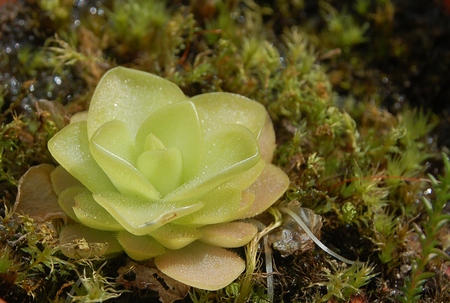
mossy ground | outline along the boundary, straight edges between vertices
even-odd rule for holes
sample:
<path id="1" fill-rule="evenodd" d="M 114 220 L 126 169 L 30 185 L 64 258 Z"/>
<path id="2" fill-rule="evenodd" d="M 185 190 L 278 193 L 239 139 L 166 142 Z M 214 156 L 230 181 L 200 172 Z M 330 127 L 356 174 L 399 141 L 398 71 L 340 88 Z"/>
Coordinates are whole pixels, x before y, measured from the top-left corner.
<path id="1" fill-rule="evenodd" d="M 0 57 L 1 157 L 0 186 L 2 197 L 0 231 L 0 297 L 9 302 L 63 302 L 72 288 L 78 302 L 135 302 L 158 298 L 151 290 L 133 290 L 115 298 L 125 287 L 113 281 L 124 261 L 122 256 L 108 261 L 73 262 L 65 259 L 59 252 L 56 236 L 60 222 L 38 225 L 24 219 L 19 222 L 12 213 L 19 178 L 29 167 L 42 163 L 54 163 L 45 144 L 65 123 L 64 111 L 41 107 L 40 98 L 63 104 L 68 115 L 88 108 L 90 96 L 103 73 L 113 66 L 122 65 L 155 73 L 176 83 L 189 95 L 213 91 L 228 91 L 244 95 L 265 104 L 274 122 L 279 143 L 275 162 L 289 174 L 292 184 L 280 203 L 297 200 L 323 217 L 322 242 L 347 258 L 365 262 L 350 266 L 341 264 L 317 248 L 283 258 L 274 250 L 274 290 L 276 302 L 449 302 L 450 298 L 448 201 L 450 182 L 447 163 L 449 140 L 448 132 L 450 87 L 447 83 L 450 63 L 450 21 L 448 1 L 359 0 L 355 1 L 219 1 L 207 0 L 166 2 L 141 0 L 118 1 L 20 0 L 13 4 L 4 4 L 0 14 Z M 254 275 L 247 276 L 219 292 L 191 291 L 185 302 L 266 302 L 266 277 L 261 266 Z M 251 289 L 245 293 L 246 278 L 252 277 Z M 440 182 L 432 180 L 437 175 L 444 175 Z"/>

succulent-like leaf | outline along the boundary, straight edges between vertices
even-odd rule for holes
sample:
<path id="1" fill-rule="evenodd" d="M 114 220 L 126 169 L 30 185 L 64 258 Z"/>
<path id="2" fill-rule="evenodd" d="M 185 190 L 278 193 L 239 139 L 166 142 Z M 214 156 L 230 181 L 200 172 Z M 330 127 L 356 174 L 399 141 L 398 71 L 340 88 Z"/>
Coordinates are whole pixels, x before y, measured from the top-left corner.
<path id="1" fill-rule="evenodd" d="M 60 244 L 63 254 L 71 258 L 84 258 L 115 254 L 124 250 L 118 241 L 115 232 L 104 231 L 96 230 L 80 224 L 75 224 L 73 225 L 69 225 L 63 228 L 60 233 Z"/>
<path id="2" fill-rule="evenodd" d="M 87 135 L 87 125 L 85 121 L 74 123 L 75 124 L 70 124 L 57 133 L 48 143 L 48 147 L 51 153 L 61 166 L 65 168 L 69 173 L 77 179 L 92 192 L 103 191 L 115 191 L 116 189 L 106 174 L 100 167 L 92 156 L 89 150 L 89 143 Z"/>
<path id="3" fill-rule="evenodd" d="M 150 233 L 150 235 L 167 248 L 172 249 L 179 249 L 186 246 L 196 240 L 203 236 L 200 230 L 194 227 L 187 226 L 168 223 L 162 226 L 156 230 Z"/>
<path id="4" fill-rule="evenodd" d="M 157 268 L 167 275 L 175 279 L 188 285 L 202 289 L 211 290 L 218 290 L 228 285 L 232 282 L 242 273 L 245 268 L 245 262 L 234 253 L 225 249 L 201 243 L 197 241 L 179 250 L 167 251 L 165 254 L 155 257 L 155 264 Z"/>
<path id="5" fill-rule="evenodd" d="M 101 147 L 117 157 L 133 165 L 134 165 L 137 157 L 137 152 L 135 146 L 134 139 L 132 136 L 126 123 L 122 121 L 118 120 L 112 120 L 100 126 L 91 138 L 90 141 Z M 102 169 L 106 169 L 103 166 Z"/>
<path id="6" fill-rule="evenodd" d="M 129 128 L 133 137 L 134 137 L 144 120 L 152 113 L 162 107 L 172 103 L 187 99 L 178 86 L 171 82 L 155 75 L 140 71 L 121 67 L 117 67 L 107 72 L 99 82 L 91 100 L 88 118 L 88 135 L 90 139 L 97 129 L 104 124 L 113 120 L 119 120 L 125 122 Z"/>
<path id="7" fill-rule="evenodd" d="M 241 208 L 242 190 L 233 186 L 219 186 L 208 193 L 196 199 L 198 201 L 204 205 L 203 208 L 191 214 L 176 220 L 174 223 L 198 226 L 198 225 L 211 224 L 225 222 L 235 219 L 236 212 L 238 212 Z"/>
<path id="8" fill-rule="evenodd" d="M 138 157 L 136 165 L 137 168 L 145 177 L 158 191 L 163 196 L 164 196 L 176 189 L 181 183 L 183 168 L 183 162 L 182 155 L 179 149 L 175 148 L 166 148 L 168 149 L 147 150 Z"/>
<path id="9" fill-rule="evenodd" d="M 118 190 L 123 194 L 144 199 L 156 200 L 160 198 L 160 194 L 148 180 L 141 174 L 137 168 L 123 158 L 121 158 L 99 144 L 96 140 L 97 132 L 93 137 L 89 145 L 90 151 L 97 162 Z M 92 191 L 95 192 L 102 192 L 100 191 Z"/>
<path id="10" fill-rule="evenodd" d="M 272 122 L 268 114 L 266 114 L 266 118 L 265 122 L 258 139 L 258 143 L 260 147 L 260 152 L 261 158 L 265 160 L 267 163 L 271 163 L 275 150 L 276 146 L 276 142 L 275 133 Z"/>
<path id="11" fill-rule="evenodd" d="M 90 193 L 90 191 L 83 186 L 75 186 L 67 188 L 58 194 L 58 203 L 60 206 L 69 217 L 77 222 L 79 222 L 79 221 L 73 209 L 76 205 L 75 198 L 78 194 L 87 192 Z"/>
<path id="12" fill-rule="evenodd" d="M 53 188 L 53 189 L 58 196 L 62 191 L 63 191 L 68 188 L 73 187 L 84 187 L 81 182 L 80 182 L 69 173 L 61 166 L 57 166 L 54 170 L 51 171 L 50 176 L 51 181 Z"/>
<path id="13" fill-rule="evenodd" d="M 251 132 L 246 128 L 240 125 L 227 125 L 210 133 L 205 139 L 205 148 L 203 160 L 199 174 L 192 180 L 187 182 L 165 197 L 164 200 L 169 201 L 173 201 L 190 198 L 203 195 L 226 181 L 232 177 L 248 170 L 255 166 L 260 161 L 258 144 Z"/>
<path id="14" fill-rule="evenodd" d="M 180 150 L 183 162 L 182 177 L 182 183 L 193 177 L 198 171 L 203 154 L 203 135 L 196 109 L 191 101 L 183 101 L 165 107 L 155 112 L 146 119 L 140 127 L 136 137 L 136 143 L 138 150 L 142 151 L 148 135 L 152 134 L 160 140 L 168 148 L 176 148 Z"/>
<path id="15" fill-rule="evenodd" d="M 120 244 L 121 244 L 128 256 L 137 261 L 146 260 L 165 253 L 165 249 L 163 245 L 162 245 L 152 237 L 147 235 L 141 236 L 137 236 L 132 234 L 124 231 L 118 233 L 117 238 Z"/>
<path id="16" fill-rule="evenodd" d="M 189 204 L 173 204 L 169 206 L 161 201 L 155 201 L 140 199 L 132 196 L 128 196 L 112 192 L 92 194 L 95 201 L 108 211 L 128 232 L 139 236 L 146 235 L 167 223 L 196 211 L 203 207 L 203 203 Z"/>
<path id="17" fill-rule="evenodd" d="M 223 223 L 204 226 L 199 230 L 204 234 L 200 240 L 201 242 L 212 245 L 228 248 L 240 247 L 248 243 L 256 234 L 258 230 L 253 224 L 244 222 L 232 222 L 228 223 Z"/>
<path id="18" fill-rule="evenodd" d="M 240 95 L 220 92 L 219 92 L 198 95 L 191 98 L 197 109 L 200 120 L 202 122 L 205 133 L 209 133 L 225 125 L 231 125 L 238 124 L 243 126 L 252 132 L 255 138 L 259 138 L 261 131 L 266 120 L 267 113 L 265 109 L 261 104 Z"/>
<path id="19" fill-rule="evenodd" d="M 101 206 L 93 199 L 92 194 L 88 190 L 84 190 L 74 196 L 75 206 L 74 205 L 73 210 L 79 222 L 91 228 L 108 231 L 119 231 L 124 229 L 118 221 L 114 219 L 108 211 Z"/>
<path id="20" fill-rule="evenodd" d="M 261 213 L 267 209 L 272 205 L 274 201 L 278 200 L 284 193 L 287 189 L 289 185 L 290 181 L 286 174 L 282 170 L 276 166 L 271 164 L 266 164 L 263 171 L 258 178 L 247 190 L 255 195 L 255 201 L 247 212 L 245 217 L 252 217 L 257 215 Z"/>

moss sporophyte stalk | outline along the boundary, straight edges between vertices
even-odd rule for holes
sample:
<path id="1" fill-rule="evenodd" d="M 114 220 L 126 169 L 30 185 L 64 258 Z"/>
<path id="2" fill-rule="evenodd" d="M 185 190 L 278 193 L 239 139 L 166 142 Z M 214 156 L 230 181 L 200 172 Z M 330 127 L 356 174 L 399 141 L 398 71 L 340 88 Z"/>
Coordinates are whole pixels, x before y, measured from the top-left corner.
<path id="1" fill-rule="evenodd" d="M 141 71 L 118 67 L 106 73 L 98 84 L 91 101 L 89 111 L 76 114 L 71 118 L 71 122 L 49 141 L 48 149 L 61 166 L 54 168 L 46 164 L 36 168 L 50 178 L 56 196 L 45 206 L 69 221 L 60 233 L 61 250 L 67 257 L 74 258 L 116 254 L 125 251 L 128 256 L 136 260 L 154 259 L 156 267 L 165 274 L 183 283 L 202 289 L 215 290 L 225 287 L 240 275 L 245 267 L 244 261 L 228 248 L 240 247 L 248 243 L 257 233 L 257 227 L 242 220 L 262 213 L 283 195 L 289 184 L 289 179 L 283 171 L 271 163 L 275 147 L 275 134 L 269 115 L 261 104 L 241 96 L 229 93 L 208 93 L 189 98 L 172 82 Z M 18 199 L 20 211 L 28 212 L 26 198 Z"/>

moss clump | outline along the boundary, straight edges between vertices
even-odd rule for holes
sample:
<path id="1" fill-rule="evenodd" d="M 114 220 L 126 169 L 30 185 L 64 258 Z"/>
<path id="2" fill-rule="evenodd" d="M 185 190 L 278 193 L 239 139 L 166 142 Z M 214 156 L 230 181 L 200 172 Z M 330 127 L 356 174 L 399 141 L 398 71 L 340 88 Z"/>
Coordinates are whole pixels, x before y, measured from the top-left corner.
<path id="1" fill-rule="evenodd" d="M 214 1 L 172 2 L 164 5 L 156 1 L 72 1 L 20 1 L 2 6 L 0 33 L 1 179 L 2 200 L 0 230 L 0 263 L 15 269 L 0 275 L 0 297 L 13 301 L 62 300 L 80 277 L 105 282 L 99 275 L 103 261 L 72 264 L 61 256 L 58 245 L 47 238 L 59 231 L 59 222 L 53 222 L 54 230 L 11 215 L 20 176 L 32 165 L 53 162 L 46 149 L 47 142 L 65 123 L 65 117 L 89 107 L 90 95 L 104 72 L 118 64 L 154 73 L 177 83 L 188 96 L 217 90 L 241 94 L 264 104 L 275 122 L 279 146 L 274 161 L 290 175 L 291 185 L 282 202 L 297 200 L 323 217 L 322 239 L 329 247 L 350 259 L 358 259 L 374 266 L 357 268 L 330 265 L 330 258 L 318 250 L 282 258 L 274 251 L 274 261 L 278 271 L 274 278 L 275 297 L 285 301 L 349 300 L 357 295 L 374 302 L 417 301 L 449 301 L 448 266 L 442 252 L 449 251 L 445 232 L 448 228 L 445 204 L 448 199 L 448 165 L 441 164 L 448 155 L 447 116 L 414 107 L 431 102 L 431 109 L 448 109 L 441 102 L 449 97 L 444 67 L 449 65 L 449 50 L 440 44 L 450 31 L 444 10 L 432 2 L 412 4 L 408 1 L 282 1 L 256 3 L 250 0 L 219 3 Z M 243 279 L 218 292 L 192 291 L 189 302 L 233 301 L 237 298 Z M 248 296 L 254 302 L 267 298 L 264 271 L 255 266 L 254 285 Z M 102 275 L 114 277 L 124 261 L 119 257 L 108 261 L 101 269 Z M 115 300 L 133 302 L 153 295 L 143 290 L 124 294 Z M 123 287 L 104 283 L 112 295 Z M 445 176 L 438 183 L 426 173 Z M 349 273 L 360 278 L 348 283 Z"/>

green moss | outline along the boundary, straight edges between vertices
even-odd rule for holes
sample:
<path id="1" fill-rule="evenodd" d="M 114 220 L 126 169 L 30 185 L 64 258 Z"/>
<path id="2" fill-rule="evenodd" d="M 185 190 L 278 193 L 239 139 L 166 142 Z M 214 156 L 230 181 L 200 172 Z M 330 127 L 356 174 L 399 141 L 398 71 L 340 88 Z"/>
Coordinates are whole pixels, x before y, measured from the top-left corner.
<path id="1" fill-rule="evenodd" d="M 267 107 L 277 130 L 278 146 L 274 162 L 289 174 L 292 184 L 283 199 L 286 203 L 295 199 L 323 216 L 322 238 L 329 246 L 350 258 L 370 262 L 376 269 L 360 263 L 351 267 L 336 266 L 317 250 L 285 260 L 274 252 L 274 261 L 280 273 L 275 280 L 275 292 L 284 300 L 348 300 L 358 291 L 376 301 L 391 300 L 377 283 L 387 285 L 411 302 L 419 300 L 448 300 L 448 294 L 438 294 L 428 290 L 438 288 L 430 273 L 443 263 L 444 257 L 438 248 L 442 241 L 437 232 L 448 225 L 448 218 L 442 214 L 443 205 L 448 199 L 448 173 L 437 182 L 425 172 L 438 173 L 442 165 L 439 149 L 448 150 L 435 142 L 449 142 L 435 128 L 444 118 L 403 104 L 407 91 L 415 91 L 419 86 L 406 63 L 421 67 L 421 61 L 412 57 L 417 44 L 396 35 L 393 29 L 401 19 L 402 2 L 360 0 L 350 4 L 325 1 L 315 4 L 304 1 L 276 1 L 272 4 L 259 5 L 252 1 L 194 1 L 190 4 L 162 4 L 156 1 L 129 0 L 83 4 L 70 1 L 18 1 L 17 7 L 5 6 L 4 22 L 24 35 L 15 35 L 3 28 L 0 55 L 0 104 L 2 111 L 0 123 L 1 187 L 5 208 L 12 209 L 20 176 L 32 165 L 54 162 L 46 150 L 47 140 L 66 123 L 62 112 L 36 106 L 36 100 L 45 99 L 64 105 L 68 115 L 88 108 L 90 95 L 104 72 L 119 64 L 155 73 L 177 83 L 188 96 L 213 91 L 230 91 L 257 100 Z M 32 222 L 13 219 L 0 223 L 1 247 L 0 272 L 12 264 L 24 263 L 17 268 L 18 277 L 9 289 L 19 290 L 22 301 L 33 301 L 31 294 L 42 294 L 47 287 L 50 298 L 62 297 L 62 285 L 38 284 L 40 280 L 65 278 L 64 283 L 74 283 L 80 278 L 93 281 L 97 288 L 106 287 L 113 294 L 116 287 L 95 276 L 100 271 L 91 269 L 80 275 L 62 259 L 56 243 L 48 242 Z M 191 300 L 195 302 L 235 301 L 244 279 L 216 293 L 193 290 Z M 253 278 L 249 295 L 255 302 L 266 297 L 264 270 L 255 265 L 249 276 Z M 436 77 L 425 77 L 421 98 L 437 98 L 425 87 L 441 88 L 437 66 Z M 119 259 L 113 259 L 103 269 L 107 275 L 114 276 Z M 411 234 L 418 235 L 418 248 L 410 248 Z M 398 72 L 389 74 L 388 68 L 382 69 L 387 59 Z M 26 243 L 16 242 L 17 234 L 26 234 Z M 307 277 L 301 277 L 302 264 L 308 264 Z M 122 294 L 121 301 L 133 301 L 132 294 Z M 448 279 L 442 279 L 440 288 L 449 288 Z M 289 280 L 298 281 L 284 293 Z M 66 269 L 62 272 L 51 268 L 56 265 Z M 401 86 L 412 81 L 411 90 Z M 87 265 L 76 264 L 78 272 Z M 30 42 L 20 37 L 34 37 Z M 440 56 L 444 66 L 447 56 Z M 431 33 L 419 37 L 432 37 Z"/>
<path id="2" fill-rule="evenodd" d="M 322 275 L 326 280 L 323 282 L 319 282 L 316 284 L 326 286 L 327 294 L 322 297 L 320 301 L 327 301 L 333 297 L 338 300 L 343 301 L 349 300 L 352 295 L 358 292 L 360 288 L 369 283 L 370 279 L 376 276 L 373 272 L 375 268 L 371 266 L 361 263 L 354 263 L 351 267 L 347 268 L 340 267 L 330 263 L 332 270 L 326 269 Z"/>
<path id="3" fill-rule="evenodd" d="M 411 276 L 406 279 L 403 289 L 405 295 L 398 298 L 402 302 L 415 302 L 419 301 L 424 290 L 424 285 L 429 278 L 433 277 L 436 273 L 426 270 L 432 260 L 437 258 L 439 263 L 448 258 L 447 254 L 438 248 L 437 235 L 440 229 L 449 224 L 450 220 L 450 215 L 442 213 L 442 209 L 450 198 L 450 161 L 446 155 L 443 155 L 446 174 L 445 176 L 440 176 L 438 180 L 431 176 L 430 177 L 436 193 L 436 199 L 432 201 L 424 196 L 422 200 L 426 210 L 428 217 L 426 221 L 422 222 L 421 226 L 414 224 L 413 226 L 419 236 L 421 247 L 421 251 L 411 261 Z"/>

